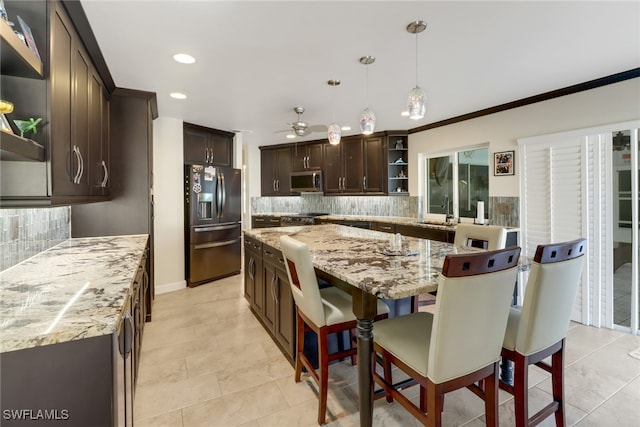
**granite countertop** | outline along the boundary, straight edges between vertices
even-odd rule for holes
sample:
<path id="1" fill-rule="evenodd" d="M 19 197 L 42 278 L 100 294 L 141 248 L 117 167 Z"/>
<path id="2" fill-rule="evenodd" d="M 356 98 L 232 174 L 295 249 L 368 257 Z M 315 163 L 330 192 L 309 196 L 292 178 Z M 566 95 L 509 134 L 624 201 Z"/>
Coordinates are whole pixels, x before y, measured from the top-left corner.
<path id="1" fill-rule="evenodd" d="M 414 226 L 418 227 L 431 228 L 450 231 L 455 231 L 456 225 L 455 223 L 447 224 L 443 221 L 431 220 L 423 220 L 413 217 L 380 216 L 356 215 L 351 215 L 331 214 L 329 215 L 320 217 L 321 222 L 323 219 L 330 220 L 334 220 L 342 221 L 340 220 L 357 221 L 371 221 Z"/>
<path id="2" fill-rule="evenodd" d="M 313 257 L 314 267 L 380 298 L 398 299 L 436 290 L 444 258 L 447 254 L 470 253 L 480 251 L 476 248 L 462 247 L 447 243 L 404 236 L 407 247 L 416 255 L 400 256 L 390 256 L 383 253 L 392 234 L 332 224 L 318 225 L 254 229 L 243 230 L 245 234 L 255 238 L 277 249 L 280 248 L 279 237 L 286 234 L 308 244 Z"/>
<path id="3" fill-rule="evenodd" d="M 0 273 L 0 352 L 5 352 L 115 333 L 127 297 L 148 239 L 148 235 L 131 235 L 69 239 Z"/>

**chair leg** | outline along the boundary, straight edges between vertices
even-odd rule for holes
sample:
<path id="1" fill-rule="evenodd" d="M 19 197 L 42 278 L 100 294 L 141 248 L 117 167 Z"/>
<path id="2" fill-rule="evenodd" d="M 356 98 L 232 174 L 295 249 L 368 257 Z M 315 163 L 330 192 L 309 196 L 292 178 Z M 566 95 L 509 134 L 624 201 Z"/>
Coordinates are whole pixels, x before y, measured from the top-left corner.
<path id="1" fill-rule="evenodd" d="M 427 380 L 427 386 L 424 390 L 427 410 L 427 427 L 442 427 L 442 411 L 444 403 L 444 393 L 434 384 L 431 381 Z M 421 397 L 424 389 L 421 386 Z"/>
<path id="2" fill-rule="evenodd" d="M 390 384 L 393 384 L 391 363 L 387 358 L 383 358 L 383 375 L 386 382 Z M 390 403 L 393 402 L 393 397 L 390 393 L 386 393 L 386 401 Z M 375 353 L 374 356 L 375 358 Z"/>
<path id="3" fill-rule="evenodd" d="M 516 353 L 514 359 L 514 399 L 516 427 L 524 427 L 528 426 L 528 361 L 526 356 Z"/>
<path id="4" fill-rule="evenodd" d="M 303 354 L 304 348 L 305 323 L 301 316 L 297 313 L 297 322 L 296 331 L 297 335 L 296 340 L 296 345 L 295 368 L 295 382 L 300 382 L 301 378 L 302 366 L 302 360 L 301 355 Z"/>
<path id="5" fill-rule="evenodd" d="M 494 374 L 487 377 L 481 381 L 483 385 L 484 393 L 486 427 L 498 427 L 498 381 L 499 361 L 495 365 Z"/>
<path id="6" fill-rule="evenodd" d="M 564 389 L 563 384 L 564 342 L 563 340 L 562 347 L 552 355 L 552 392 L 554 401 L 558 403 L 558 408 L 555 413 L 556 427 L 563 427 L 566 425 L 566 421 L 564 409 Z"/>
<path id="7" fill-rule="evenodd" d="M 355 329 L 350 329 L 349 332 L 349 339 L 350 349 L 353 349 L 356 344 L 357 346 L 356 339 L 356 333 Z M 355 354 L 351 356 L 351 363 L 353 366 L 357 365 L 357 354 Z"/>
<path id="8" fill-rule="evenodd" d="M 318 424 L 322 425 L 325 423 L 327 400 L 328 378 L 328 337 L 326 327 L 321 327 L 318 336 L 319 374 L 319 383 L 318 381 L 319 395 Z"/>

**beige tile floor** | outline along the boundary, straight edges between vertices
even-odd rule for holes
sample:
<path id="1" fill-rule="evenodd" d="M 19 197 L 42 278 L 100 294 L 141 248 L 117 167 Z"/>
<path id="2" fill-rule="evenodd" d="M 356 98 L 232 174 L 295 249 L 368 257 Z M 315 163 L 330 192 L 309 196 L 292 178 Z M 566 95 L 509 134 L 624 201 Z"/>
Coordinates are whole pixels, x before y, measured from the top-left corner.
<path id="1" fill-rule="evenodd" d="M 194 288 L 156 296 L 153 308 L 153 321 L 145 326 L 134 409 L 136 427 L 175 427 L 224 426 L 261 427 L 316 426 L 317 400 L 315 385 L 308 380 L 295 384 L 293 369 L 250 311 L 242 295 L 242 276 L 238 275 Z M 640 338 L 615 331 L 572 324 L 567 340 L 565 380 L 568 424 L 583 427 L 640 426 L 640 360 L 630 357 L 629 352 L 640 348 Z M 327 425 L 336 427 L 359 426 L 356 368 L 346 362 L 331 365 Z M 467 389 L 446 395 L 444 411 L 444 426 L 484 426 L 483 403 Z M 374 426 L 405 427 L 420 425 L 397 403 L 389 404 L 383 399 L 375 402 Z M 530 404 L 532 411 L 538 410 L 550 395 L 550 382 L 548 374 L 532 366 L 530 377 Z M 513 398 L 500 391 L 500 426 L 513 426 Z M 548 418 L 541 426 L 554 426 L 553 418 Z"/>

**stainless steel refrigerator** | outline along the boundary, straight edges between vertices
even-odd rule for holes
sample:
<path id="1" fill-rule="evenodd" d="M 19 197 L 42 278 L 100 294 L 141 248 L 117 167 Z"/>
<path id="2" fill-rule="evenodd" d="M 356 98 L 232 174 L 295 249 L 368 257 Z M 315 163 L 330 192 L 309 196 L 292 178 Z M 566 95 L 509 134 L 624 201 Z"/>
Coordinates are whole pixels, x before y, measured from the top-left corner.
<path id="1" fill-rule="evenodd" d="M 202 165 L 185 165 L 185 277 L 189 287 L 197 286 L 216 279 L 239 273 L 241 268 L 241 173 L 240 169 Z"/>

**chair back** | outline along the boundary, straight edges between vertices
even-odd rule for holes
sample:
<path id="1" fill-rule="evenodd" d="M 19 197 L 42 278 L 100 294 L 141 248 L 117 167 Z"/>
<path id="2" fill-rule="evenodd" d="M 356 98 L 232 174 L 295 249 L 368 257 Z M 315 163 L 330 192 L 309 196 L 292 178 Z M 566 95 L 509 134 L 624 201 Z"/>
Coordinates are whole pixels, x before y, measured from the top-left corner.
<path id="1" fill-rule="evenodd" d="M 556 343 L 566 337 L 570 321 L 571 314 L 582 271 L 586 246 L 586 239 L 578 239 L 573 241 L 555 244 L 543 245 L 538 245 L 527 283 L 516 337 L 515 350 L 521 354 L 528 355 L 544 349 Z"/>
<path id="2" fill-rule="evenodd" d="M 462 223 L 457 224 L 455 233 L 454 244 L 460 246 L 472 246 L 474 242 L 486 242 L 484 249 L 492 251 L 505 248 L 507 234 L 506 229 L 500 226 L 490 225 L 480 225 Z"/>
<path id="3" fill-rule="evenodd" d="M 323 326 L 326 324 L 324 311 L 321 295 L 312 261 L 312 257 L 307 245 L 284 234 L 280 239 L 281 250 L 284 256 L 286 269 L 293 296 L 298 309 L 304 313 L 316 326 Z"/>
<path id="4" fill-rule="evenodd" d="M 427 376 L 436 384 L 473 372 L 498 361 L 506 328 L 512 293 L 516 282 L 518 261 L 521 249 L 517 247 L 474 254 L 448 255 L 445 259 L 439 283 L 434 315 L 427 369 Z"/>

